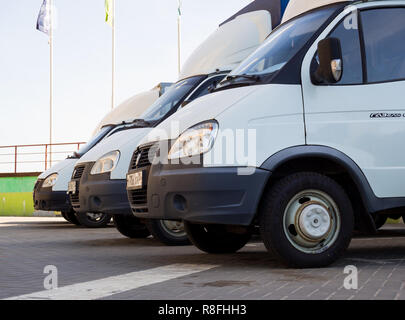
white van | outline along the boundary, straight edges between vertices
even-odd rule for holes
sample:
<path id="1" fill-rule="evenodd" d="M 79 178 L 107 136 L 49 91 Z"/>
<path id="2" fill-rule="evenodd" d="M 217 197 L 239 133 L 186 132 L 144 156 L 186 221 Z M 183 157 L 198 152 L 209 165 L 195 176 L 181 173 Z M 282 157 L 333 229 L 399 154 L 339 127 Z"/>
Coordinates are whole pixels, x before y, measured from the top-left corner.
<path id="1" fill-rule="evenodd" d="M 405 87 L 405 1 L 375 1 L 332 4 L 307 12 L 284 23 L 274 31 L 261 47 L 232 72 L 231 77 L 221 83 L 214 93 L 196 101 L 159 126 L 144 142 L 150 144 L 164 132 L 171 143 L 169 152 L 157 154 L 160 159 L 149 169 L 147 189 L 148 211 L 135 213 L 138 218 L 184 221 L 187 233 L 194 244 L 203 251 L 214 253 L 236 252 L 248 242 L 254 226 L 260 226 L 261 236 L 267 248 L 288 265 L 299 267 L 322 267 L 333 263 L 345 252 L 351 240 L 354 228 L 376 233 L 375 218 L 381 216 L 399 217 L 405 213 L 405 154 L 402 148 L 405 137 L 405 107 L 402 97 Z M 249 149 L 248 155 L 238 156 L 238 149 Z M 171 129 L 176 120 L 182 134 Z M 229 146 L 234 146 L 237 152 L 227 152 Z M 191 160 L 196 163 L 191 166 L 184 163 Z"/>
<path id="2" fill-rule="evenodd" d="M 105 117 L 96 128 L 89 142 L 71 156 L 48 169 L 39 176 L 34 189 L 34 206 L 36 210 L 53 211 L 57 211 L 61 212 L 64 218 L 68 221 L 78 225 L 80 224 L 71 206 L 69 198 L 67 194 L 68 185 L 75 165 L 80 158 L 102 140 L 107 137 L 127 126 L 135 119 L 139 117 L 140 114 L 163 94 L 171 84 L 167 83 L 162 83 L 152 89 L 146 92 L 135 95 L 110 112 Z M 108 223 L 109 219 L 104 219 L 103 223 Z M 95 216 L 96 219 L 101 218 Z M 122 123 L 127 121 L 127 124 Z"/>
<path id="3" fill-rule="evenodd" d="M 144 121 L 138 122 L 138 128 L 122 132 L 104 141 L 80 159 L 72 176 L 70 197 L 74 210 L 80 215 L 90 212 L 98 212 L 114 215 L 114 220 L 117 230 L 129 238 L 144 238 L 151 234 L 164 243 L 170 245 L 181 245 L 190 243 L 181 224 L 162 221 L 157 222 L 153 221 L 147 226 L 133 216 L 127 196 L 126 185 L 126 174 L 133 158 L 133 154 L 142 139 L 156 126 L 190 102 L 209 93 L 209 88 L 214 86 L 219 82 L 234 68 L 263 42 L 271 31 L 273 26 L 280 24 L 280 13 L 274 14 L 278 19 L 272 19 L 273 15 L 267 9 L 250 12 L 246 11 L 223 24 L 203 43 L 198 47 L 185 64 L 181 74 L 181 79 L 164 95 L 141 116 Z M 267 0 L 267 5 L 271 8 L 276 1 Z M 145 166 L 149 163 L 143 163 L 136 157 L 137 163 Z M 254 2 L 247 7 L 258 9 Z"/>

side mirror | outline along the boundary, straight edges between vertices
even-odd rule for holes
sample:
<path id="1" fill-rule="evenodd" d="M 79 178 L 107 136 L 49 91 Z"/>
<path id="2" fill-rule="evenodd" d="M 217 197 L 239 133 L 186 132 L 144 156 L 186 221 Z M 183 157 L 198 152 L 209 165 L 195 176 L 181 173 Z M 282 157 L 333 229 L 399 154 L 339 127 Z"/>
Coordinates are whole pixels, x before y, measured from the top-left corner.
<path id="1" fill-rule="evenodd" d="M 326 38 L 318 43 L 318 47 L 319 65 L 316 71 L 313 75 L 314 82 L 319 83 L 331 83 L 331 84 L 339 82 L 341 80 L 343 71 L 343 61 L 340 40 L 336 38 Z"/>

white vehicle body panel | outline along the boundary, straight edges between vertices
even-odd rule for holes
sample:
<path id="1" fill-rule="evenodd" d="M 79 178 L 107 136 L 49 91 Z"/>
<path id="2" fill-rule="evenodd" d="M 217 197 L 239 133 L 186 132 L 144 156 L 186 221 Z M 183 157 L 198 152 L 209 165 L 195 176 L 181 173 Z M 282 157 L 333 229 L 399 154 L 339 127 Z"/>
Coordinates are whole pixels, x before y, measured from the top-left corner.
<path id="1" fill-rule="evenodd" d="M 69 181 L 70 181 L 73 170 L 77 161 L 77 159 L 66 159 L 62 161 L 53 166 L 49 169 L 41 174 L 38 178 L 39 179 L 45 179 L 51 175 L 55 173 L 59 174 L 58 175 L 58 178 L 55 184 L 52 189 L 54 191 L 67 191 L 67 186 Z"/>
<path id="2" fill-rule="evenodd" d="M 77 165 L 96 161 L 106 154 L 112 151 L 120 150 L 120 158 L 115 169 L 111 173 L 111 179 L 125 179 L 133 152 L 139 144 L 139 142 L 153 129 L 149 128 L 136 128 L 116 133 L 101 142 L 91 150 L 77 162 Z"/>
<path id="3" fill-rule="evenodd" d="M 261 10 L 240 15 L 233 20 L 221 26 L 202 43 L 192 54 L 185 63 L 180 74 L 181 79 L 200 74 L 209 74 L 218 70 L 222 71 L 231 70 L 237 66 L 240 62 L 254 51 L 266 38 L 272 30 L 272 23 L 270 13 L 267 11 Z"/>
<path id="4" fill-rule="evenodd" d="M 381 198 L 390 197 L 405 197 L 405 155 L 402 148 L 405 136 L 405 117 L 394 119 L 387 118 L 374 119 L 369 116 L 373 113 L 385 112 L 405 114 L 405 105 L 400 94 L 405 91 L 405 81 L 398 81 L 376 84 L 333 86 L 317 86 L 312 84 L 310 78 L 310 63 L 317 49 L 317 43 L 328 35 L 336 24 L 344 18 L 347 13 L 341 13 L 323 32 L 308 52 L 302 66 L 302 77 L 306 117 L 308 144 L 329 146 L 341 151 L 351 158 L 361 168 L 376 196 Z M 396 6 L 400 5 L 399 1 L 386 1 L 383 6 Z M 359 8 L 372 7 L 373 3 L 356 6 Z"/>
<path id="5" fill-rule="evenodd" d="M 161 140 L 170 140 L 175 139 L 183 132 L 197 123 L 213 119 L 218 120 L 220 132 L 226 135 L 222 130 L 231 130 L 236 138 L 237 130 L 243 130 L 246 140 L 248 130 L 252 130 L 257 137 L 256 152 L 250 157 L 236 159 L 236 157 L 227 158 L 219 138 L 216 139 L 213 149 L 204 156 L 204 165 L 217 167 L 232 166 L 251 166 L 260 167 L 268 157 L 269 152 L 276 152 L 292 145 L 305 145 L 305 132 L 303 120 L 303 111 L 301 85 L 275 85 L 271 84 L 249 87 L 245 87 L 221 91 L 201 98 L 192 103 L 186 108 L 180 111 L 153 130 L 141 143 L 145 144 Z M 221 161 L 214 161 L 215 157 L 221 154 Z"/>

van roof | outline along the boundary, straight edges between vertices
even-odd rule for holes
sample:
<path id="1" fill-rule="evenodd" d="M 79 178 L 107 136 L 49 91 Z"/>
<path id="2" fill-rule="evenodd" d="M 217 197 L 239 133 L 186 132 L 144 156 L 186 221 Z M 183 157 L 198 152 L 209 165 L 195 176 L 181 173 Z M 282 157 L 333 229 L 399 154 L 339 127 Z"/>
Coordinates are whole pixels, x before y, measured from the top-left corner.
<path id="1" fill-rule="evenodd" d="M 194 75 L 203 74 L 209 74 L 216 71 L 231 70 L 233 69 L 250 54 L 261 45 L 271 31 L 272 27 L 271 14 L 267 11 L 261 10 L 259 11 L 249 12 L 238 16 L 234 19 L 222 25 L 201 44 L 191 55 L 184 64 L 179 79 L 183 79 Z"/>
<path id="2" fill-rule="evenodd" d="M 232 70 L 259 47 L 275 27 L 279 25 L 281 21 L 282 12 L 288 0 L 255 0 L 220 24 L 219 28 L 204 41 L 191 55 L 184 64 L 180 76 L 180 80 L 194 75 L 203 74 L 209 74 L 217 71 Z"/>
<path id="3" fill-rule="evenodd" d="M 345 2 L 349 3 L 351 1 L 345 0 L 304 0 L 306 1 L 300 0 L 290 0 L 289 4 L 287 6 L 285 13 L 283 17 L 282 22 L 283 23 L 289 20 L 306 12 L 314 9 L 320 7 L 332 4 L 341 2 Z"/>
<path id="4" fill-rule="evenodd" d="M 127 122 L 132 121 L 140 116 L 152 103 L 159 98 L 171 84 L 169 83 L 160 83 L 155 87 L 151 90 L 140 93 L 133 96 L 123 102 L 118 106 L 107 114 L 101 121 L 98 125 L 93 132 L 93 137 L 103 126 L 110 125 L 114 125 L 119 124 L 123 122 Z"/>

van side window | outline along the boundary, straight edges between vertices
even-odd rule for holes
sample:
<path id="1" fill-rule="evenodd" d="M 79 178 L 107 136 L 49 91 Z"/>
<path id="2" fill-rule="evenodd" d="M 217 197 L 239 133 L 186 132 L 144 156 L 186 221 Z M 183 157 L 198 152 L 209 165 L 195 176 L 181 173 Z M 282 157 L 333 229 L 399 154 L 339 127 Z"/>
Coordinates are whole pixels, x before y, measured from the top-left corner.
<path id="1" fill-rule="evenodd" d="M 345 21 L 347 17 L 327 36 L 333 38 L 338 38 L 341 44 L 343 59 L 343 72 L 341 80 L 334 85 L 346 85 L 363 84 L 363 76 L 362 61 L 360 41 L 359 30 L 351 28 Z M 318 57 L 316 53 L 311 69 L 315 71 L 319 63 L 317 61 Z"/>
<path id="2" fill-rule="evenodd" d="M 361 12 L 361 20 L 363 28 L 366 58 L 367 72 L 367 79 L 369 83 L 389 81 L 405 79 L 405 8 L 380 8 L 367 10 Z"/>

